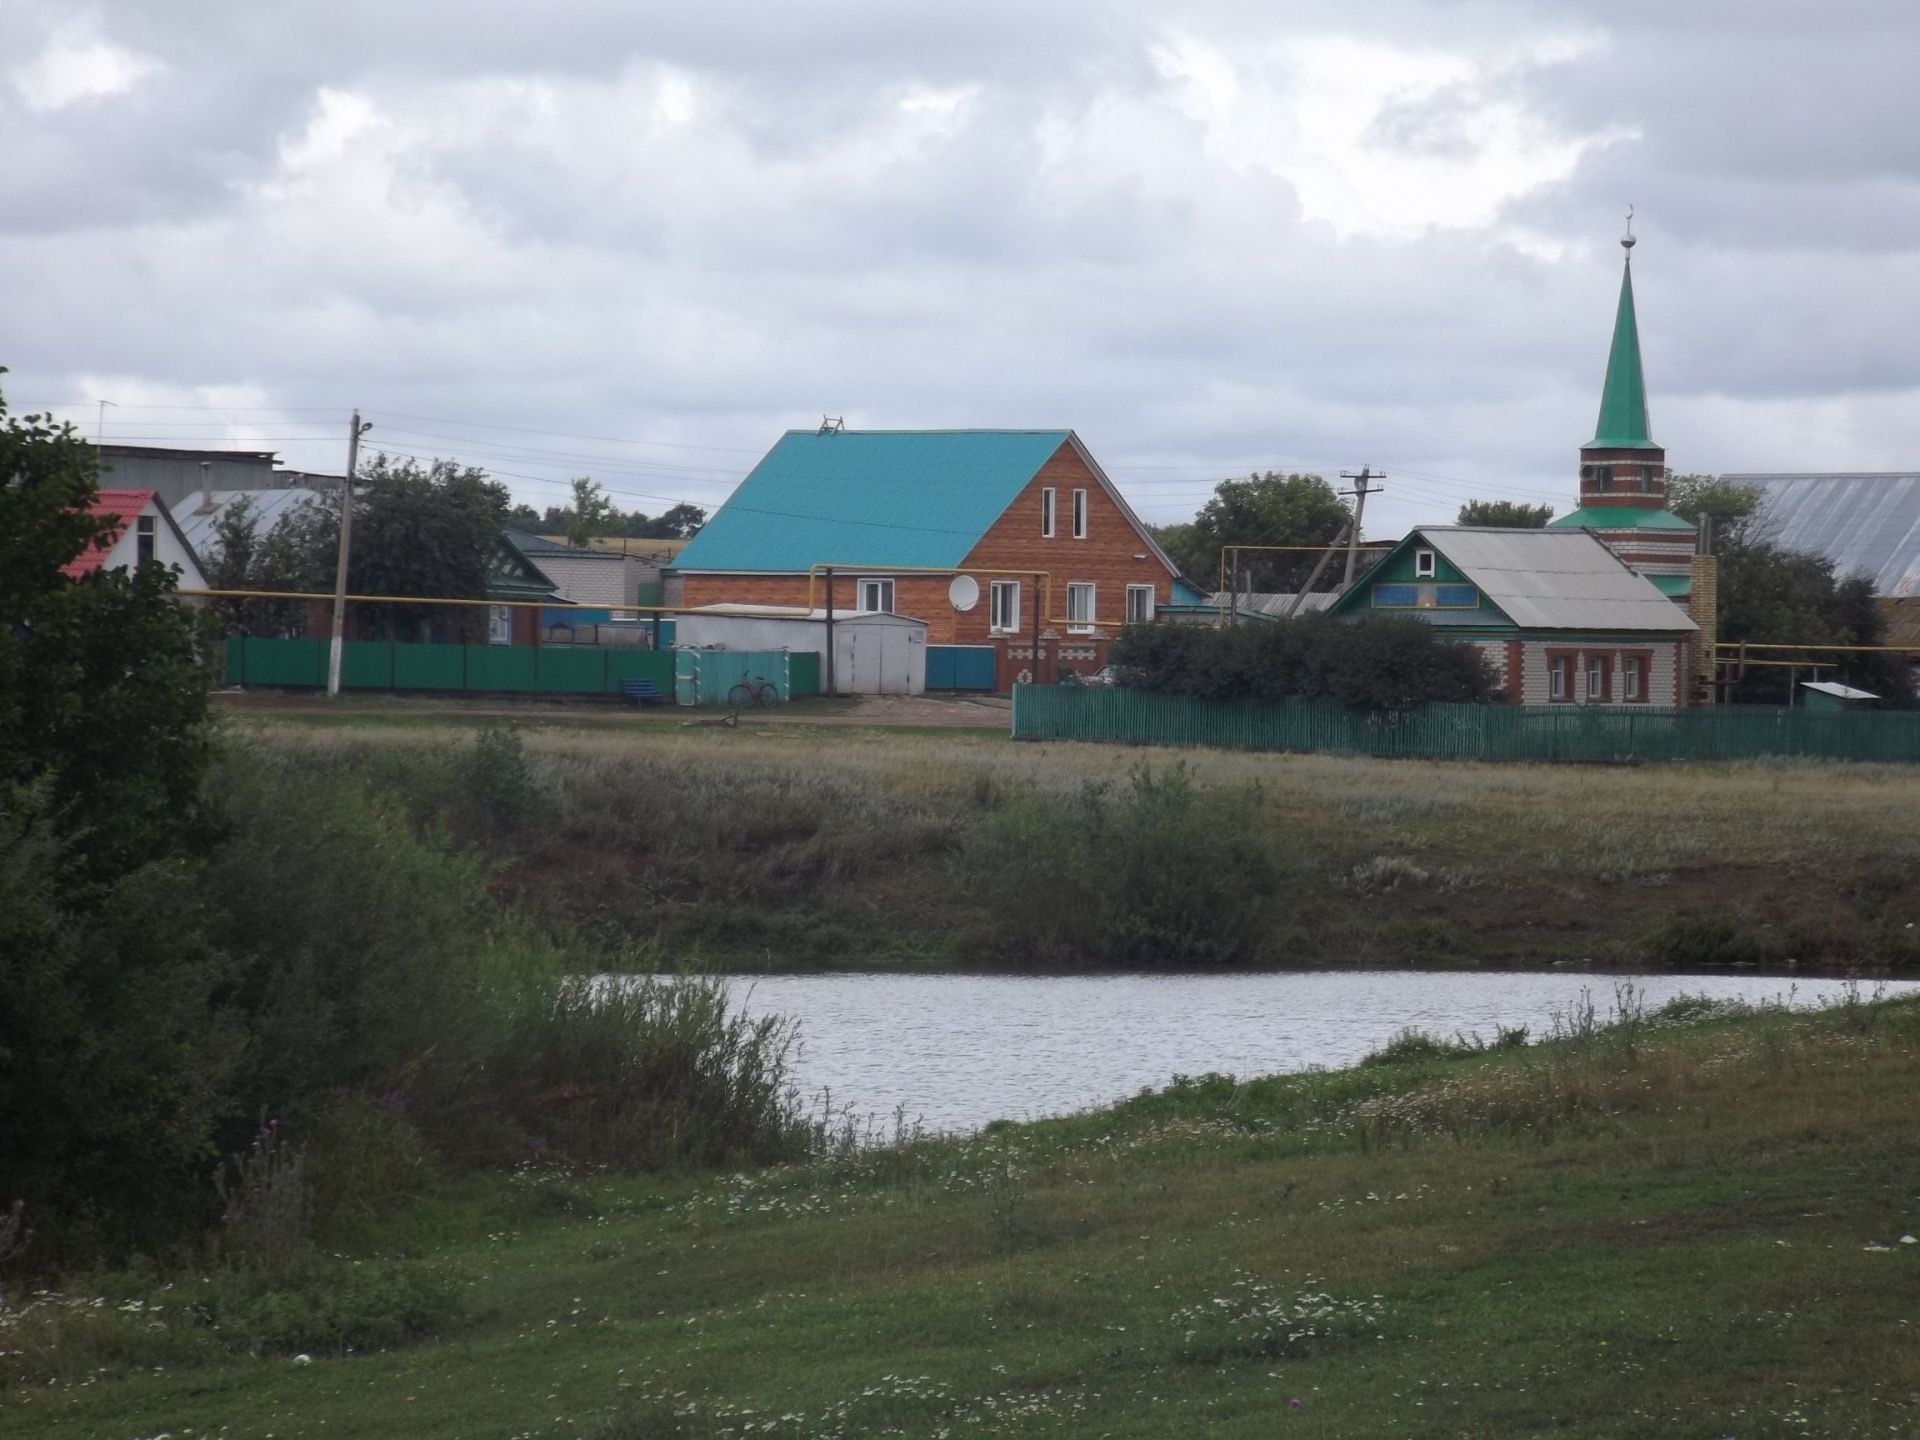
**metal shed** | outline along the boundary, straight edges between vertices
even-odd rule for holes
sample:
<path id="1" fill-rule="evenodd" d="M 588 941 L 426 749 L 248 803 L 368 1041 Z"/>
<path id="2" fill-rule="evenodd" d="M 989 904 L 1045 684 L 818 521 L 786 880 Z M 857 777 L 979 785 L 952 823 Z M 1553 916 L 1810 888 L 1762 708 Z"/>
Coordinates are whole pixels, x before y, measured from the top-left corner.
<path id="1" fill-rule="evenodd" d="M 926 688 L 927 622 L 886 612 L 866 612 L 836 608 L 832 616 L 833 652 L 833 694 L 923 694 Z M 675 625 L 678 646 L 762 651 L 781 650 L 822 654 L 822 689 L 827 685 L 828 614 L 825 608 L 804 612 L 757 606 L 715 606 L 679 612 Z"/>

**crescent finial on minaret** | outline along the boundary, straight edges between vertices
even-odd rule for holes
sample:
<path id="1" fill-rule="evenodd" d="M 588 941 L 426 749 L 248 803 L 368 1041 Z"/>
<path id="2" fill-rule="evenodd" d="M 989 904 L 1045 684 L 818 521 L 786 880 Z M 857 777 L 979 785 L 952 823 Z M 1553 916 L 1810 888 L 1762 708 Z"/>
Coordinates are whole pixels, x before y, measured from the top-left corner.
<path id="1" fill-rule="evenodd" d="M 1627 211 L 1626 224 L 1626 232 L 1620 242 L 1622 248 L 1629 252 L 1637 242 L 1632 232 L 1632 224 L 1634 212 L 1633 206 L 1630 204 Z"/>

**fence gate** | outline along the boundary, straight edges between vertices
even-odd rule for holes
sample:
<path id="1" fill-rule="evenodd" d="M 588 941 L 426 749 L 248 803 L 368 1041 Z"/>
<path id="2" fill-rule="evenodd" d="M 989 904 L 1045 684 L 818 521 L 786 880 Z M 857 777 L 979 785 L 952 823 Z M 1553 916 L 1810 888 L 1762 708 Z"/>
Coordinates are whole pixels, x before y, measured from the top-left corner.
<path id="1" fill-rule="evenodd" d="M 991 692 L 995 689 L 996 651 L 994 646 L 940 646 L 928 645 L 926 659 L 926 690 L 931 691 L 978 691 Z"/>

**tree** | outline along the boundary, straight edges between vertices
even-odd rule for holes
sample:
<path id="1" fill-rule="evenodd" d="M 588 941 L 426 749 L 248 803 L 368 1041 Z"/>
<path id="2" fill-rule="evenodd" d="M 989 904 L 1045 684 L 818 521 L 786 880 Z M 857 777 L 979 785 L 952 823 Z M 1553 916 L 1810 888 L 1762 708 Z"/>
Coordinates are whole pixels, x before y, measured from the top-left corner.
<path id="1" fill-rule="evenodd" d="M 687 503 L 681 503 L 673 506 L 652 522 L 646 533 L 646 538 L 689 539 L 696 535 L 706 522 L 708 514 L 704 508 Z"/>
<path id="2" fill-rule="evenodd" d="M 1533 505 L 1509 500 L 1471 500 L 1460 506 L 1456 519 L 1458 525 L 1530 529 L 1545 528 L 1555 515 L 1554 507 L 1546 504 Z"/>
<path id="3" fill-rule="evenodd" d="M 1690 473 L 1669 476 L 1667 482 L 1668 508 L 1675 514 L 1698 525 L 1710 519 L 1716 550 L 1721 541 L 1735 541 L 1748 534 L 1758 522 L 1757 514 L 1762 492 L 1756 487 L 1739 485 L 1715 475 Z"/>
<path id="4" fill-rule="evenodd" d="M 0 1200 L 24 1199 L 39 1229 L 93 1225 L 101 1238 L 137 1240 L 163 1231 L 193 1204 L 195 1164 L 206 1148 L 231 1055 L 217 1000 L 224 972 L 200 931 L 191 874 L 217 838 L 204 788 L 211 740 L 207 711 L 211 679 L 199 624 L 175 596 L 175 572 L 157 563 L 70 579 L 61 570 L 107 530 L 88 511 L 98 489 L 95 450 L 46 416 L 10 420 L 0 400 L 0 574 L 0 1116 Z"/>
<path id="5" fill-rule="evenodd" d="M 1836 579 L 1832 561 L 1818 555 L 1787 549 L 1737 528 L 1733 537 L 1719 544 L 1719 595 L 1718 638 L 1722 643 L 1869 646 L 1885 644 L 1885 621 L 1866 575 Z M 1801 658 L 1825 662 L 1820 676 L 1873 692 L 1890 706 L 1907 707 L 1915 703 L 1911 671 L 1904 657 L 1887 653 L 1809 650 Z M 1753 667 L 1733 692 L 1736 702 L 1783 704 L 1792 703 L 1790 670 L 1771 667 Z M 1797 658 L 1786 652 L 1771 652 L 1766 659 Z"/>
<path id="6" fill-rule="evenodd" d="M 213 524 L 213 542 L 203 560 L 211 589 L 310 592 L 330 587 L 331 579 L 318 569 L 324 557 L 307 552 L 296 538 L 300 527 L 283 523 L 261 536 L 253 496 L 243 494 L 223 509 Z M 305 602 L 256 598 L 224 598 L 212 602 L 225 634 L 294 639 L 305 632 Z"/>
<path id="7" fill-rule="evenodd" d="M 352 594 L 481 599 L 487 592 L 511 500 L 507 489 L 479 469 L 436 458 L 426 470 L 410 459 L 395 462 L 382 453 L 360 472 L 365 487 L 356 490 L 348 584 Z M 304 569 L 320 569 L 330 587 L 339 530 L 339 495 L 329 494 L 281 523 Z M 432 605 L 389 604 L 363 607 L 356 619 L 357 630 L 376 629 L 383 638 L 407 638 L 436 616 Z"/>
<path id="8" fill-rule="evenodd" d="M 580 477 L 571 482 L 574 501 L 570 518 L 565 531 L 568 544 L 578 548 L 588 548 L 593 538 L 610 530 L 621 514 L 598 484 L 590 478 Z"/>
<path id="9" fill-rule="evenodd" d="M 1350 519 L 1349 511 L 1328 483 L 1317 475 L 1267 473 L 1221 482 L 1190 525 L 1167 527 L 1158 538 L 1180 568 L 1207 590 L 1215 587 L 1224 546 L 1230 545 L 1323 546 L 1333 543 Z M 1299 589 L 1319 558 L 1312 553 L 1254 552 L 1239 556 L 1240 588 L 1245 591 L 1286 592 Z M 1322 588 L 1332 588 L 1341 573 L 1330 565 L 1322 578 Z"/>

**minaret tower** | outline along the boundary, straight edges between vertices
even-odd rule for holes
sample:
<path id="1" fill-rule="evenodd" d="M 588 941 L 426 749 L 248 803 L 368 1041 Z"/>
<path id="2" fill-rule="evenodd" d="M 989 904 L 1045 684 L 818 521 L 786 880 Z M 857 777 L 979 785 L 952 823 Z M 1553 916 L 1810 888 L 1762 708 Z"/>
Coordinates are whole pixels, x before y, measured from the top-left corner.
<path id="1" fill-rule="evenodd" d="M 1651 437 L 1632 283 L 1631 257 L 1634 244 L 1631 207 L 1621 244 L 1626 256 L 1595 435 L 1580 450 L 1579 510 L 1552 522 L 1555 528 L 1587 528 L 1596 532 L 1626 563 L 1676 599 L 1686 597 L 1694 542 L 1694 525 L 1668 511 L 1665 452 Z"/>

